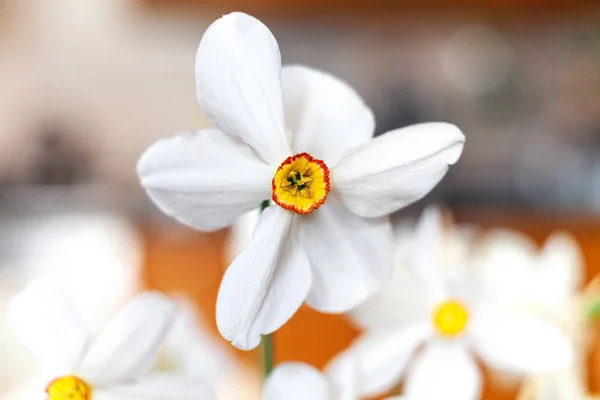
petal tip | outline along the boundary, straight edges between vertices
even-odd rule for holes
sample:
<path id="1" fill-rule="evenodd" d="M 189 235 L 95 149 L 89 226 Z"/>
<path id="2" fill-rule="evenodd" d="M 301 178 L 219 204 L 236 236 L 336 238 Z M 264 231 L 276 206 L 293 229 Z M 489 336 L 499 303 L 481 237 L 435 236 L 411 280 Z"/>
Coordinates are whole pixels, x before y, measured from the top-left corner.
<path id="1" fill-rule="evenodd" d="M 443 132 L 447 136 L 452 138 L 451 142 L 450 142 L 448 147 L 450 150 L 447 154 L 447 161 L 448 165 L 454 165 L 459 159 L 462 154 L 463 149 L 464 145 L 466 139 L 464 134 L 459 127 L 451 123 L 443 122 L 437 122 L 432 124 L 437 125 L 436 128 Z"/>
<path id="2" fill-rule="evenodd" d="M 132 301 L 150 309 L 157 310 L 163 310 L 167 314 L 168 314 L 173 320 L 178 310 L 178 306 L 176 301 L 170 296 L 159 291 L 153 290 L 147 290 L 137 295 Z"/>

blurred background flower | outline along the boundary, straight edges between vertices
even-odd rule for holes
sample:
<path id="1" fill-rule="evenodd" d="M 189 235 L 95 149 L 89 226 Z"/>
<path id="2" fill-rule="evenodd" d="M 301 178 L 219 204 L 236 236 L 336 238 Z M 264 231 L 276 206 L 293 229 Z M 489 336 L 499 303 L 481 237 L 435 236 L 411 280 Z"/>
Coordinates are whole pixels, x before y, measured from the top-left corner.
<path id="1" fill-rule="evenodd" d="M 438 188 L 421 202 L 393 217 L 400 233 L 428 202 L 438 201 L 450 206 L 459 232 L 445 257 L 460 260 L 470 256 L 472 242 L 486 244 L 500 227 L 526 236 L 525 257 L 537 264 L 553 231 L 567 231 L 577 239 L 582 270 L 563 291 L 585 288 L 600 269 L 600 65 L 599 5 L 594 0 L 490 0 L 373 1 L 299 0 L 0 0 L 0 282 L 0 393 L 19 385 L 34 363 L 7 327 L 4 308 L 9 298 L 35 276 L 51 275 L 62 281 L 97 327 L 139 289 L 149 287 L 186 295 L 199 312 L 195 315 L 218 344 L 213 316 L 216 293 L 225 265 L 228 230 L 206 235 L 186 229 L 162 216 L 150 203 L 136 181 L 135 164 L 143 150 L 155 140 L 178 131 L 208 127 L 207 120 L 199 112 L 194 89 L 194 57 L 203 32 L 214 19 L 235 10 L 248 12 L 266 22 L 279 40 L 284 64 L 301 62 L 333 73 L 350 83 L 373 108 L 379 133 L 394 127 L 430 120 L 446 120 L 459 126 L 468 138 L 464 154 Z M 359 334 L 360 328 L 345 317 L 320 315 L 304 307 L 274 336 L 276 361 L 302 361 L 320 369 Z M 245 388 L 229 399 L 259 399 L 260 378 L 257 353 L 230 352 L 241 372 L 229 385 Z M 593 321 L 586 326 L 582 379 L 591 393 L 600 391 L 600 327 Z M 492 245 L 494 271 L 514 271 L 523 251 Z M 484 400 L 514 400 L 518 388 L 501 380 L 485 379 Z M 485 272 L 501 286 L 519 287 L 517 276 Z M 559 255 L 570 259 L 571 249 Z"/>

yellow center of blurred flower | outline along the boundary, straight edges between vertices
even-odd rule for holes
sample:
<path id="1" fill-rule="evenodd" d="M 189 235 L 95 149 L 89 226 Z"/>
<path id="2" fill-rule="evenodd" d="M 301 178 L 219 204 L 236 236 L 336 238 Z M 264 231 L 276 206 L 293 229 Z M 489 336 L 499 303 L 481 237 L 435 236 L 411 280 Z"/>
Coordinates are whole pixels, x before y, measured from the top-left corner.
<path id="1" fill-rule="evenodd" d="M 433 323 L 438 333 L 443 336 L 451 337 L 460 334 L 464 329 L 468 321 L 468 313 L 465 307 L 460 303 L 456 301 L 447 301 L 438 305 L 433 314 Z"/>
<path id="2" fill-rule="evenodd" d="M 89 400 L 91 396 L 91 387 L 83 381 L 75 376 L 63 376 L 54 380 L 47 386 L 46 390 L 47 396 L 48 394 L 47 400 Z"/>
<path id="3" fill-rule="evenodd" d="M 280 165 L 275 174 L 272 181 L 272 198 L 274 202 L 283 208 L 301 214 L 306 214 L 316 209 L 324 203 L 330 190 L 329 170 L 322 160 L 315 159 L 306 153 L 301 153 L 288 158 Z"/>

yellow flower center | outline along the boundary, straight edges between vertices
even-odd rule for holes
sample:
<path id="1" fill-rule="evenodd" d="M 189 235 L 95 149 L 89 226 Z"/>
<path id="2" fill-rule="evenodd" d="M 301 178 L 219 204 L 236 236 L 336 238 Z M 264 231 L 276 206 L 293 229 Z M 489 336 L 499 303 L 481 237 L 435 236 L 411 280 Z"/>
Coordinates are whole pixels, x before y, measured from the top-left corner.
<path id="1" fill-rule="evenodd" d="M 330 189 L 329 170 L 322 160 L 315 159 L 306 153 L 301 153 L 288 158 L 280 165 L 275 174 L 272 181 L 272 198 L 274 202 L 283 208 L 301 214 L 306 214 L 320 207 L 325 201 Z"/>
<path id="2" fill-rule="evenodd" d="M 77 377 L 69 375 L 67 376 L 60 377 L 54 380 L 47 386 L 46 390 L 47 396 L 48 394 L 47 400 L 89 400 L 91 396 L 91 387 L 86 383 Z"/>
<path id="3" fill-rule="evenodd" d="M 437 306 L 433 314 L 433 323 L 438 333 L 443 336 L 451 337 L 460 334 L 464 329 L 468 321 L 468 313 L 465 307 L 460 303 L 456 301 L 446 301 Z"/>

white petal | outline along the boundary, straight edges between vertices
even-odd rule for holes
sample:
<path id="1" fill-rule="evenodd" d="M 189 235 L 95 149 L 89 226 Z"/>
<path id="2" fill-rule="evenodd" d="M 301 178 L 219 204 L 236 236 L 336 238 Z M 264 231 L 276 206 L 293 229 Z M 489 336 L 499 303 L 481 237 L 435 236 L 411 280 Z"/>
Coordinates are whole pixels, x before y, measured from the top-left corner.
<path id="1" fill-rule="evenodd" d="M 355 90 L 342 80 L 321 71 L 303 66 L 285 66 L 282 71 L 283 93 L 287 126 L 292 132 L 292 147 L 295 153 L 307 152 L 316 158 L 322 159 L 329 168 L 335 166 L 349 150 L 367 144 L 372 138 L 375 126 L 375 122 L 373 114 Z"/>
<path id="2" fill-rule="evenodd" d="M 269 29 L 257 19 L 242 13 L 236 12 L 227 15 L 214 22 L 205 33 L 200 44 L 196 58 L 196 81 L 198 102 L 204 113 L 219 130 L 242 140 L 254 148 L 267 163 L 280 164 L 290 153 L 290 137 L 285 124 L 281 85 L 281 62 L 278 44 Z"/>
<path id="3" fill-rule="evenodd" d="M 255 155 L 249 147 L 240 141 L 214 130 L 205 130 L 197 132 L 184 134 L 156 142 L 140 158 L 137 169 L 142 184 L 150 197 L 162 211 L 185 224 L 201 230 L 215 230 L 231 224 L 245 212 L 258 207 L 261 201 L 271 197 L 272 169 Z"/>
<path id="4" fill-rule="evenodd" d="M 13 299 L 9 306 L 10 317 L 17 335 L 36 357 L 44 364 L 44 368 L 61 373 L 71 372 L 82 359 L 88 339 L 88 334 L 78 314 L 74 304 L 67 300 L 63 294 L 52 286 L 50 282 L 36 281 L 30 285 Z"/>
<path id="5" fill-rule="evenodd" d="M 208 383 L 201 380 L 185 376 L 167 373 L 153 373 L 131 383 L 116 385 L 104 388 L 99 388 L 94 394 L 94 400 L 188 400 L 209 400 L 216 399 L 216 395 L 211 387 Z"/>
<path id="6" fill-rule="evenodd" d="M 380 331 L 369 331 L 361 336 L 348 350 L 357 366 L 357 386 L 361 397 L 365 397 L 384 394 L 396 385 L 401 379 L 409 362 L 420 344 L 431 334 L 430 324 L 423 322 L 404 329 L 391 329 Z"/>
<path id="7" fill-rule="evenodd" d="M 551 309 L 556 309 L 567 306 L 573 295 L 581 285 L 583 279 L 584 269 L 583 254 L 575 238 L 567 232 L 558 232 L 551 235 L 546 241 L 539 255 L 539 264 L 535 284 L 537 285 L 540 298 L 539 299 L 542 303 Z"/>
<path id="8" fill-rule="evenodd" d="M 428 193 L 444 176 L 449 166 L 455 163 L 461 155 L 465 137 L 456 126 L 445 123 L 424 123 L 389 132 L 376 138 L 368 145 L 342 160 L 331 172 L 331 188 L 340 193 L 343 203 L 352 211 L 365 217 L 375 217 L 389 214 L 418 200 Z"/>
<path id="9" fill-rule="evenodd" d="M 416 268 L 412 268 L 416 238 L 414 224 L 406 224 L 402 227 L 395 225 L 394 265 L 392 274 L 381 289 L 347 314 L 360 328 L 377 329 L 406 326 L 415 322 L 430 318 L 431 307 L 429 299 L 429 282 L 425 282 L 417 273 Z"/>
<path id="10" fill-rule="evenodd" d="M 108 383 L 112 383 L 135 378 L 148 370 L 154 360 L 158 347 L 166 336 L 176 314 L 176 307 L 174 301 L 159 293 L 150 291 L 139 295 L 126 306 L 100 334 L 85 357 L 80 372 L 86 379 L 96 385 Z"/>
<path id="11" fill-rule="evenodd" d="M 263 388 L 262 400 L 331 400 L 331 390 L 327 381 L 323 374 L 314 368 L 306 364 L 294 362 L 289 362 L 278 365 L 268 377 Z"/>
<path id="12" fill-rule="evenodd" d="M 361 328 L 374 329 L 383 329 L 396 326 L 404 326 L 430 317 L 431 307 L 428 300 L 423 294 L 428 290 L 421 286 L 410 270 L 403 265 L 402 268 L 394 268 L 393 275 L 385 286 L 349 312 L 348 316 Z"/>
<path id="13" fill-rule="evenodd" d="M 349 351 L 345 351 L 335 356 L 326 366 L 324 371 L 329 382 L 332 390 L 335 394 L 334 398 L 337 400 L 354 400 L 358 398 L 357 377 L 358 369 L 359 367 L 354 359 L 353 354 Z"/>
<path id="14" fill-rule="evenodd" d="M 405 383 L 405 395 L 410 399 L 423 400 L 427 399 L 472 400 L 478 399 L 480 395 L 481 379 L 479 371 L 473 358 L 456 342 L 435 341 L 427 345 L 423 352 L 418 356 L 408 372 Z"/>
<path id="15" fill-rule="evenodd" d="M 484 235 L 471 259 L 474 270 L 487 297 L 499 303 L 521 306 L 530 301 L 534 282 L 534 269 L 536 265 L 536 259 L 537 251 L 535 243 L 527 236 L 519 232 L 506 229 L 494 229 Z"/>
<path id="16" fill-rule="evenodd" d="M 226 259 L 228 264 L 248 246 L 252 238 L 252 235 L 260 217 L 260 208 L 256 208 L 241 216 L 230 228 L 228 232 L 228 236 L 226 246 Z"/>
<path id="17" fill-rule="evenodd" d="M 217 377 L 229 372 L 234 363 L 228 351 L 223 345 L 208 329 L 199 317 L 191 302 L 184 298 L 178 300 L 178 315 L 168 336 L 165 341 L 165 351 L 168 365 L 173 367 L 172 370 L 180 372 L 192 377 L 210 379 Z"/>
<path id="18" fill-rule="evenodd" d="M 474 345 L 481 357 L 493 367 L 519 373 L 545 373 L 568 367 L 573 362 L 573 351 L 568 337 L 555 326 L 543 320 L 532 317 L 516 315 L 512 316 L 495 315 L 491 312 L 489 316 L 473 318 L 469 326 L 473 339 Z"/>
<path id="19" fill-rule="evenodd" d="M 444 235 L 443 218 L 440 210 L 436 207 L 429 206 L 422 214 L 415 229 L 415 240 L 413 250 L 412 266 L 416 276 L 422 283 L 423 287 L 427 288 L 426 296 L 431 303 L 436 303 L 446 296 L 443 268 L 443 245 Z"/>
<path id="20" fill-rule="evenodd" d="M 261 335 L 273 332 L 289 319 L 301 305 L 307 295 L 312 280 L 310 266 L 302 248 L 298 245 L 292 228 L 293 214 L 277 206 L 270 206 L 262 214 L 249 246 L 234 260 L 225 273 L 219 291 L 217 301 L 217 326 L 222 336 L 231 342 L 236 347 L 246 350 L 254 348 L 260 343 Z"/>
<path id="21" fill-rule="evenodd" d="M 329 196 L 325 204 L 309 214 L 298 219 L 304 248 L 312 266 L 313 274 L 313 285 L 306 301 L 310 306 L 323 312 L 345 312 L 359 304 L 381 287 L 385 280 L 390 277 L 392 270 L 392 234 L 388 218 L 370 219 L 357 216 L 341 205 L 333 196 Z"/>

